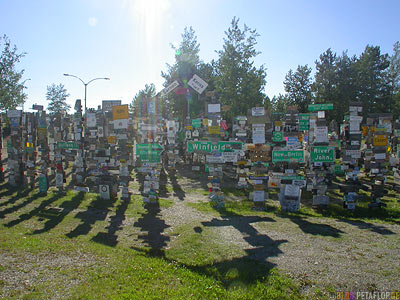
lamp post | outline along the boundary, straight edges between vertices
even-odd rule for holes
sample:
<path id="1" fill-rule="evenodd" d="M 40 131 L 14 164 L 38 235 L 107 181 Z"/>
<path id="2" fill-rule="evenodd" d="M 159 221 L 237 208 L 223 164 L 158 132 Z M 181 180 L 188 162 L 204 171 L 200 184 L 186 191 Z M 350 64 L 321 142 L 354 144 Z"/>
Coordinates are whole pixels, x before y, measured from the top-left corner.
<path id="1" fill-rule="evenodd" d="M 63 75 L 66 76 L 74 77 L 78 79 L 84 84 L 85 88 L 84 102 L 85 106 L 85 113 L 86 115 L 87 105 L 87 85 L 88 85 L 92 82 L 96 80 L 100 80 L 101 79 L 106 80 L 110 80 L 110 78 L 96 78 L 92 79 L 89 81 L 85 83 L 82 79 L 77 76 L 69 74 L 64 73 Z"/>

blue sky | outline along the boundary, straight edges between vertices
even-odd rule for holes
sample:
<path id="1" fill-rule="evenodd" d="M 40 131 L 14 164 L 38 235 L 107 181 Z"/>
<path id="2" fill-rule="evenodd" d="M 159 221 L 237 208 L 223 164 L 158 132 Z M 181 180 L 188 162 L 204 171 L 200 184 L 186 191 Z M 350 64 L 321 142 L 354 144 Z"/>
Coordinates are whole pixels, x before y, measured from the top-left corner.
<path id="1" fill-rule="evenodd" d="M 18 67 L 25 69 L 24 79 L 32 79 L 26 82 L 28 98 L 25 108 L 31 107 L 33 103 L 48 105 L 45 99 L 46 87 L 53 83 L 63 83 L 70 94 L 68 101 L 72 106 L 77 98 L 84 98 L 84 86 L 78 79 L 63 76 L 63 72 L 73 74 L 86 81 L 98 77 L 111 77 L 110 81 L 94 81 L 88 87 L 88 107 L 96 107 L 101 104 L 101 100 L 121 99 L 123 103 L 130 103 L 134 95 L 147 84 L 154 83 L 159 91 L 163 88 L 161 71 L 166 71 L 166 63 L 174 63 L 174 53 L 169 44 L 179 44 L 185 26 L 193 26 L 200 44 L 200 58 L 207 63 L 218 56 L 214 51 L 222 49 L 224 34 L 234 16 L 239 17 L 241 26 L 245 23 L 260 34 L 256 50 L 262 52 L 256 59 L 256 65 L 264 64 L 267 69 L 267 83 L 265 91 L 268 96 L 284 93 L 283 80 L 289 69 L 296 69 L 299 64 L 314 67 L 315 60 L 329 47 L 338 53 L 347 50 L 350 55 L 359 55 L 367 44 L 380 46 L 383 53 L 392 53 L 392 45 L 400 39 L 400 1 L 336 0 L 251 1 L 205 0 L 200 1 L 162 0 L 0 0 L 0 34 L 6 34 L 21 52 L 28 52 Z"/>

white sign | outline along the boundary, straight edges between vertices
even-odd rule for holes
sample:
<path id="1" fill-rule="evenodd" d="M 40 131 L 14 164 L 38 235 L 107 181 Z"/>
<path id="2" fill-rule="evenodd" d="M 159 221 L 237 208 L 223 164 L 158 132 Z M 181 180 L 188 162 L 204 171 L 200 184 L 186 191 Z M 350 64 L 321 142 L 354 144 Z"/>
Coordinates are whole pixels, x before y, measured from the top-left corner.
<path id="1" fill-rule="evenodd" d="M 87 113 L 86 122 L 87 127 L 96 127 L 96 113 Z"/>
<path id="2" fill-rule="evenodd" d="M 238 154 L 239 153 L 231 152 L 223 152 L 222 155 L 223 157 L 225 162 L 237 162 Z"/>
<path id="3" fill-rule="evenodd" d="M 220 104 L 208 104 L 208 113 L 219 113 L 220 111 Z M 211 121 L 210 119 L 209 121 Z M 209 126 L 211 126 L 210 124 Z"/>
<path id="4" fill-rule="evenodd" d="M 105 111 L 112 111 L 112 107 L 114 106 L 118 106 L 121 105 L 121 100 L 103 100 L 102 103 L 102 110 Z"/>
<path id="5" fill-rule="evenodd" d="M 252 127 L 252 135 L 253 143 L 256 144 L 264 144 L 265 142 L 265 124 L 253 124 Z"/>
<path id="6" fill-rule="evenodd" d="M 252 110 L 252 116 L 264 116 L 265 113 L 264 108 L 265 107 L 253 107 Z"/>
<path id="7" fill-rule="evenodd" d="M 374 156 L 376 160 L 385 160 L 386 158 L 386 153 L 376 153 Z"/>
<path id="8" fill-rule="evenodd" d="M 254 191 L 253 194 L 253 201 L 256 202 L 264 202 L 265 200 L 265 191 Z"/>
<path id="9" fill-rule="evenodd" d="M 63 185 L 63 174 L 61 173 L 56 173 L 56 187 L 62 187 Z"/>
<path id="10" fill-rule="evenodd" d="M 350 158 L 356 159 L 361 158 L 361 151 L 359 150 L 346 150 L 346 155 L 352 157 Z"/>
<path id="11" fill-rule="evenodd" d="M 21 117 L 22 111 L 20 110 L 11 110 L 7 111 L 7 117 L 12 118 L 17 118 Z"/>
<path id="12" fill-rule="evenodd" d="M 114 129 L 127 129 L 128 125 L 128 119 L 121 119 L 119 120 L 115 120 L 114 123 Z"/>
<path id="13" fill-rule="evenodd" d="M 173 90 L 177 87 L 179 86 L 179 84 L 177 80 L 175 80 L 175 81 L 161 91 L 161 95 L 164 96 L 171 92 Z"/>
<path id="14" fill-rule="evenodd" d="M 285 185 L 285 196 L 299 197 L 300 193 L 300 187 L 296 185 Z"/>
<path id="15" fill-rule="evenodd" d="M 207 88 L 208 84 L 201 78 L 195 74 L 194 75 L 190 80 L 189 79 L 188 85 L 194 89 L 194 90 L 200 94 Z"/>
<path id="16" fill-rule="evenodd" d="M 326 126 L 318 126 L 320 127 L 315 127 L 314 132 L 315 142 L 318 143 L 325 143 L 329 141 L 328 138 L 328 127 Z"/>
<path id="17" fill-rule="evenodd" d="M 325 111 L 318 111 L 318 115 L 317 113 L 319 119 L 321 119 L 325 118 Z"/>
<path id="18" fill-rule="evenodd" d="M 224 158 L 225 157 L 221 155 L 221 156 L 206 155 L 206 162 L 209 163 L 223 163 L 225 162 Z"/>
<path id="19" fill-rule="evenodd" d="M 350 123 L 350 132 L 355 132 L 360 130 L 360 122 L 357 120 L 350 120 L 349 125 Z"/>
<path id="20" fill-rule="evenodd" d="M 100 198 L 102 199 L 109 200 L 110 198 L 110 190 L 108 185 L 99 185 Z"/>

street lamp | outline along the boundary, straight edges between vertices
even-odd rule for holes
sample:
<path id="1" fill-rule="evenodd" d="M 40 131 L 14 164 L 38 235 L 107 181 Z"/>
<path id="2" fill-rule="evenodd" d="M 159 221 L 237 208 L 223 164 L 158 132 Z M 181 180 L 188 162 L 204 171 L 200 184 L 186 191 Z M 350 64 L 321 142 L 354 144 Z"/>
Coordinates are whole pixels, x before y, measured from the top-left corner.
<path id="1" fill-rule="evenodd" d="M 85 103 L 85 113 L 86 115 L 87 105 L 87 85 L 91 83 L 93 81 L 102 79 L 105 80 L 110 80 L 110 78 L 96 78 L 92 79 L 89 81 L 85 83 L 82 79 L 74 75 L 64 73 L 63 75 L 66 76 L 74 77 L 78 79 L 84 84 L 85 88 L 84 105 Z"/>

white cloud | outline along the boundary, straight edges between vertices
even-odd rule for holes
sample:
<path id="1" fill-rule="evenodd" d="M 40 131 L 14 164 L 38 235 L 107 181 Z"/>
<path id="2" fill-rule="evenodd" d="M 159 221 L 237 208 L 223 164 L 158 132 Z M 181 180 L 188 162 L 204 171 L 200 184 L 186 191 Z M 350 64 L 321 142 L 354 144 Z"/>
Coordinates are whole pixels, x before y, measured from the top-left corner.
<path id="1" fill-rule="evenodd" d="M 97 18 L 93 17 L 91 17 L 88 19 L 88 23 L 91 27 L 95 27 L 96 26 L 98 22 Z"/>

